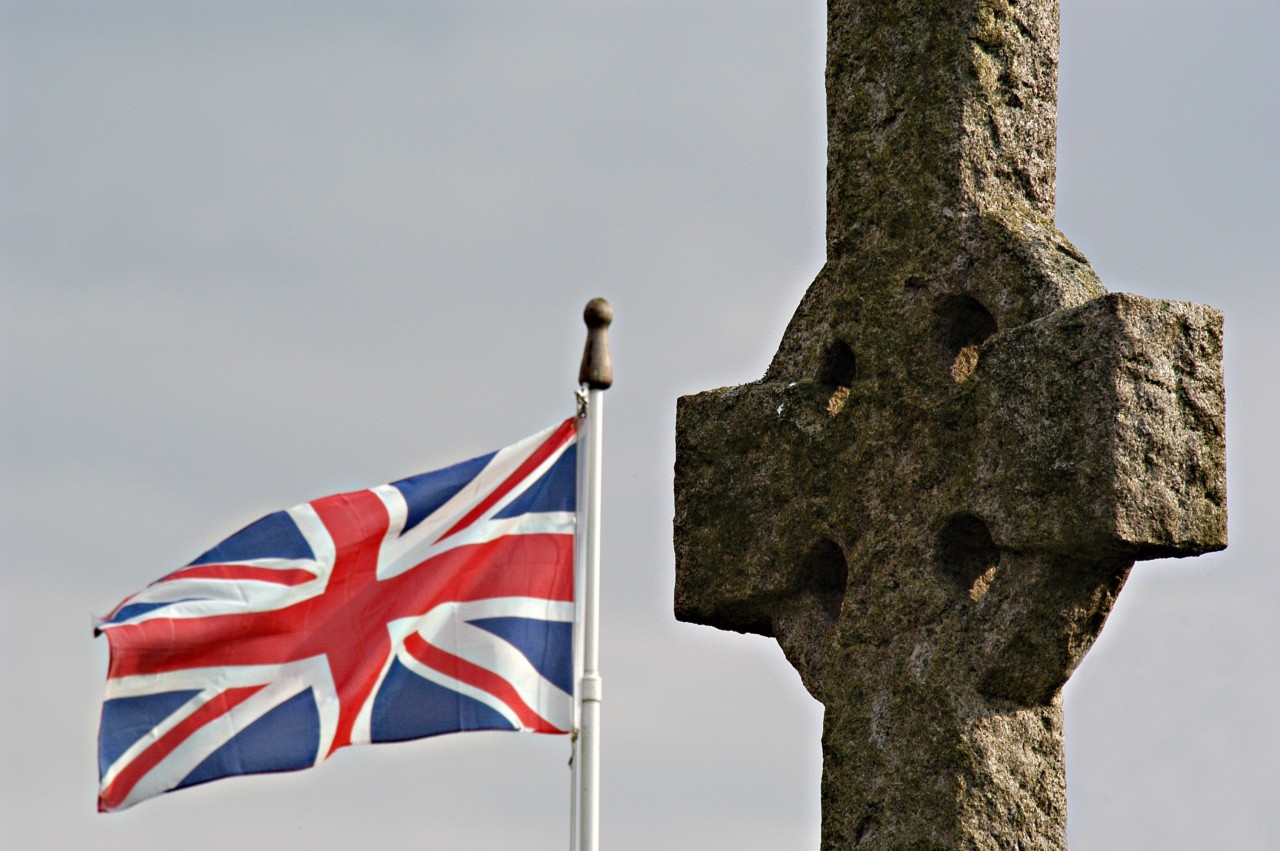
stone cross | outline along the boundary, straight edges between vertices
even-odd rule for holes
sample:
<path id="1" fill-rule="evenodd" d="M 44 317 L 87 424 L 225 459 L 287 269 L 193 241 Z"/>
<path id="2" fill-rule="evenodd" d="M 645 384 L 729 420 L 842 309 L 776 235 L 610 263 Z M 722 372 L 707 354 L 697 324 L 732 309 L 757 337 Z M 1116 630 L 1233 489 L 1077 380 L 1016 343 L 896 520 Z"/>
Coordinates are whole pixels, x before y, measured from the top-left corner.
<path id="1" fill-rule="evenodd" d="M 1106 293 L 1088 262 L 1053 225 L 1058 0 L 829 0 L 827 263 L 801 302 L 762 381 L 683 397 L 678 404 L 675 488 L 676 613 L 682 620 L 775 637 L 811 694 L 823 704 L 822 848 L 1057 849 L 1066 846 L 1062 687 L 1099 632 L 1134 560 L 1200 554 L 1226 545 L 1224 414 L 1220 313 L 1203 306 Z"/>

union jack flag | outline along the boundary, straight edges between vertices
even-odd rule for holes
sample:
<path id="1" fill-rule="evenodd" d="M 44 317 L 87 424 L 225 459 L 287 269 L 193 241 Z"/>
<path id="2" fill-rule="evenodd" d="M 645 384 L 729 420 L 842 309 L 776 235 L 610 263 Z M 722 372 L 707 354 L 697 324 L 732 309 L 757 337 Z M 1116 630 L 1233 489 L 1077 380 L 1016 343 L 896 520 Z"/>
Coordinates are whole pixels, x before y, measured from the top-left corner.
<path id="1" fill-rule="evenodd" d="M 357 492 L 326 497 L 259 519 L 185 566 L 123 601 L 96 628 L 109 639 L 110 661 L 99 736 L 100 812 L 123 809 L 154 795 L 235 774 L 297 770 L 317 764 L 344 745 L 418 738 L 455 731 L 499 729 L 565 734 L 571 723 L 576 424 L 572 418 L 512 446 L 454 466 Z"/>

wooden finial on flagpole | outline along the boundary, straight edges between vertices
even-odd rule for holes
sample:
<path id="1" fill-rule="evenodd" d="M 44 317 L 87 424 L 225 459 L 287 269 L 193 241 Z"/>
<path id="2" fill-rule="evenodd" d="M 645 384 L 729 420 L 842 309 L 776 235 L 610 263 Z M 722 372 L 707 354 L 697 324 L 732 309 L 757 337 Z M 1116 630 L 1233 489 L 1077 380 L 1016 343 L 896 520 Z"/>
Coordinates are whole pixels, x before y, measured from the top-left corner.
<path id="1" fill-rule="evenodd" d="M 608 301 L 603 298 L 593 298 L 585 307 L 583 317 L 588 330 L 587 337 L 579 374 L 579 383 L 591 389 L 608 389 L 613 383 L 612 367 L 608 346 L 607 330 L 613 319 L 613 311 Z"/>

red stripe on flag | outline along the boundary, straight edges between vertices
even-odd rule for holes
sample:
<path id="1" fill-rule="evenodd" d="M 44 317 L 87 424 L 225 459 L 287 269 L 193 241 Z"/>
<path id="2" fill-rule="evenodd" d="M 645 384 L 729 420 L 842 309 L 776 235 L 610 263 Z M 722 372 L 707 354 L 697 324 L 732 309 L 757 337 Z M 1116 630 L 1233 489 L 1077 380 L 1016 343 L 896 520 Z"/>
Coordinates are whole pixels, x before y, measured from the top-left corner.
<path id="1" fill-rule="evenodd" d="M 576 419 L 570 418 L 564 421 L 515 471 L 447 532 L 437 539 L 436 544 L 444 540 L 471 524 L 491 507 L 520 483 L 536 468 L 572 438 L 576 432 Z"/>
<path id="2" fill-rule="evenodd" d="M 225 564 L 210 564 L 181 569 L 164 578 L 161 582 L 190 579 L 211 579 L 235 581 L 257 581 L 286 586 L 297 586 L 316 579 L 315 573 L 302 569 L 274 569 L 247 565 Z"/>
<path id="3" fill-rule="evenodd" d="M 533 597 L 567 602 L 573 599 L 573 536 L 566 534 L 535 534 L 531 535 L 511 535 L 480 544 L 461 546 L 429 559 L 416 569 L 427 569 L 449 580 L 438 592 L 440 601 L 466 602 L 499 597 Z"/>
<path id="4" fill-rule="evenodd" d="M 523 726 L 535 732 L 550 733 L 560 733 L 567 732 L 555 727 L 529 707 L 510 683 L 493 672 L 451 654 L 429 643 L 417 633 L 411 633 L 405 640 L 404 646 L 406 651 L 421 663 L 445 675 L 493 695 L 512 710 L 520 720 Z"/>
<path id="5" fill-rule="evenodd" d="M 128 796 L 137 782 L 199 729 L 215 718 L 227 712 L 264 688 L 262 685 L 227 689 L 210 700 L 154 742 L 133 760 L 100 794 L 98 808 L 100 812 L 107 812 L 118 808 Z"/>
<path id="6" fill-rule="evenodd" d="M 109 678 L 181 670 L 185 668 L 291 662 L 352 645 L 363 646 L 354 636 L 381 631 L 388 620 L 422 613 L 443 602 L 467 602 L 498 597 L 532 597 L 567 602 L 573 599 L 573 536 L 569 534 L 508 535 L 490 542 L 455 547 L 389 579 L 371 582 L 366 600 L 317 594 L 284 609 L 209 616 L 200 618 L 158 618 L 116 626 L 106 631 L 111 649 Z M 350 605 L 355 608 L 333 616 Z"/>

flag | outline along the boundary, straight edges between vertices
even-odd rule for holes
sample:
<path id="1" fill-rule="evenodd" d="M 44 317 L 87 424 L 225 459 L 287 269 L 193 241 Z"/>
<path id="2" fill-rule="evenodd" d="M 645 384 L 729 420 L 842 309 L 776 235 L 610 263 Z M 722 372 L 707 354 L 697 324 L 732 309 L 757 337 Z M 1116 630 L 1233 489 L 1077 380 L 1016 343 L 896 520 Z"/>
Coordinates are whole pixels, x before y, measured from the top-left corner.
<path id="1" fill-rule="evenodd" d="M 453 466 L 358 492 L 328 496 L 260 519 L 122 603 L 97 626 L 109 641 L 110 659 L 99 737 L 100 812 L 123 809 L 154 795 L 236 774 L 297 770 L 317 764 L 343 745 L 419 738 L 454 731 L 500 729 L 565 734 L 571 723 L 576 422 L 570 419 L 512 446 Z"/>

